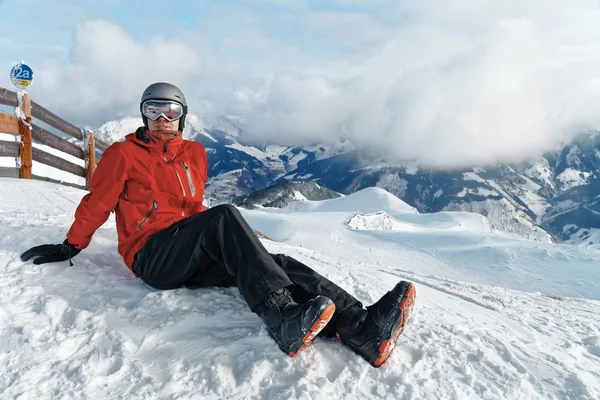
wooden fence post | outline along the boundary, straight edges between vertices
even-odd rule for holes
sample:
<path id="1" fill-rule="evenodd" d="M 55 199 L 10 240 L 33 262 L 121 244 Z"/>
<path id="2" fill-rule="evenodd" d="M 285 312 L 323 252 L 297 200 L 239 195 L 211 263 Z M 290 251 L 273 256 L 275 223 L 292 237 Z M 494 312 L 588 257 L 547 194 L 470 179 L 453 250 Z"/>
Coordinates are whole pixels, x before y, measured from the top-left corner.
<path id="1" fill-rule="evenodd" d="M 88 131 L 88 146 L 87 153 L 88 162 L 86 174 L 86 187 L 89 191 L 91 181 L 96 167 L 95 144 L 95 140 L 93 131 Z"/>
<path id="2" fill-rule="evenodd" d="M 19 133 L 21 138 L 20 161 L 21 165 L 19 175 L 20 178 L 28 179 L 32 179 L 32 133 L 31 104 L 30 99 L 28 94 L 24 93 L 21 97 L 20 104 L 22 115 L 19 115 Z"/>

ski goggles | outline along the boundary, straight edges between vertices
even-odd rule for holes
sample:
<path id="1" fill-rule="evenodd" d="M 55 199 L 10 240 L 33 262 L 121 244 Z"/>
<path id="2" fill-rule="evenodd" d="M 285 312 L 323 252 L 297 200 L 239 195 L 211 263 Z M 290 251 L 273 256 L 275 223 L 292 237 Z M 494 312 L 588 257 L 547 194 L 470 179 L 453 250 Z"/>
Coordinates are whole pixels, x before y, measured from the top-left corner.
<path id="1" fill-rule="evenodd" d="M 172 101 L 164 100 L 148 100 L 143 103 L 141 112 L 144 116 L 153 121 L 157 120 L 162 116 L 168 121 L 172 122 L 178 119 L 183 115 L 184 111 L 183 107 L 180 103 Z"/>

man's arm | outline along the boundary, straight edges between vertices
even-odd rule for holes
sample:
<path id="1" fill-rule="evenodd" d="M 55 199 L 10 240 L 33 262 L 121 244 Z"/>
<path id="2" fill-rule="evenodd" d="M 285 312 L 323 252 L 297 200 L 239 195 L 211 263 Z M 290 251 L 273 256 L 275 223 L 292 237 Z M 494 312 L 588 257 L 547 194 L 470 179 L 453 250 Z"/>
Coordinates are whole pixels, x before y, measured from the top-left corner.
<path id="1" fill-rule="evenodd" d="M 104 224 L 117 204 L 127 179 L 127 171 L 126 158 L 122 151 L 121 143 L 111 146 L 105 151 L 96 169 L 90 184 L 90 192 L 83 197 L 75 213 L 75 219 L 67 235 L 68 242 L 78 249 L 83 249 L 88 246 L 95 231 Z"/>

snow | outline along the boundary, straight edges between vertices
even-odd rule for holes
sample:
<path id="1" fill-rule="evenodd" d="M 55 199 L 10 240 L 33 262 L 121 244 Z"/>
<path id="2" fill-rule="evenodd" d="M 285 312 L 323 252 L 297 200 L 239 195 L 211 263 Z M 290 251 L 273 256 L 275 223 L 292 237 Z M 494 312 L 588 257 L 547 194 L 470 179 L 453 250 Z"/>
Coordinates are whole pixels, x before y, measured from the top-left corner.
<path id="1" fill-rule="evenodd" d="M 577 229 L 578 229 L 578 226 L 574 224 L 567 224 L 565 225 L 564 225 L 562 230 L 563 232 L 564 233 L 568 231 L 568 230 Z"/>
<path id="2" fill-rule="evenodd" d="M 552 237 L 545 231 L 536 225 L 531 221 L 530 217 L 521 211 L 505 198 L 498 200 L 493 200 L 487 199 L 483 201 L 474 201 L 467 203 L 452 203 L 443 210 L 454 211 L 465 211 L 482 215 L 486 215 L 486 219 L 495 230 L 544 242 L 552 242 Z"/>
<path id="3" fill-rule="evenodd" d="M 297 202 L 283 209 L 240 210 L 251 225 L 276 241 L 262 240 L 271 253 L 285 253 L 306 263 L 368 305 L 374 302 L 402 278 L 417 284 L 417 302 L 413 317 L 389 362 L 377 370 L 335 340 L 315 339 L 314 344 L 294 359 L 280 352 L 258 317 L 250 312 L 236 288 L 209 288 L 160 291 L 148 287 L 125 267 L 117 251 L 114 215 L 96 232 L 89 247 L 73 259 L 73 268 L 67 262 L 39 265 L 20 261 L 19 254 L 31 246 L 62 241 L 84 191 L 45 182 L 0 178 L 0 391 L 3 399 L 95 399 L 106 398 L 165 399 L 411 399 L 598 399 L 600 395 L 600 251 L 592 248 L 536 242 L 491 230 L 481 215 L 455 212 L 421 214 L 385 191 L 373 188 L 323 202 Z M 376 230 L 382 213 L 399 222 L 400 230 Z M 362 229 L 352 229 L 346 224 L 357 211 L 363 214 Z"/>
<path id="4" fill-rule="evenodd" d="M 534 182 L 526 176 L 522 175 L 521 176 L 525 181 L 525 183 L 521 185 L 517 185 L 520 189 L 518 193 L 519 198 L 526 204 L 528 208 L 536 214 L 538 221 L 545 213 L 547 209 L 551 206 L 548 201 L 537 193 L 541 188 L 538 184 Z M 476 181 L 493 187 L 496 191 L 483 188 L 465 188 L 455 196 L 459 197 L 463 197 L 469 194 L 474 194 L 482 196 L 497 196 L 501 194 L 506 198 L 512 198 L 506 193 L 505 193 L 497 182 L 490 180 L 486 180 L 482 178 L 474 172 L 465 172 L 462 177 L 466 180 Z M 479 169 L 473 169 L 481 172 L 484 172 Z"/>
<path id="5" fill-rule="evenodd" d="M 186 122 L 183 134 L 183 138 L 193 140 L 193 133 L 200 134 L 205 136 L 211 140 L 216 143 L 218 142 L 213 136 L 206 132 L 206 123 L 198 116 L 193 114 L 189 114 L 186 118 Z"/>
<path id="6" fill-rule="evenodd" d="M 244 170 L 241 169 L 234 169 L 236 170 L 231 170 L 214 177 L 209 178 L 205 190 L 204 197 L 221 203 L 221 198 L 234 198 L 243 194 L 242 190 L 238 188 L 236 183 L 239 179 Z M 214 204 L 214 202 L 210 204 Z"/>
<path id="7" fill-rule="evenodd" d="M 280 163 L 280 168 L 283 172 L 284 169 L 283 162 L 279 157 L 291 148 L 287 146 L 275 145 L 267 145 L 264 150 L 264 156 L 268 162 L 274 163 L 275 162 Z"/>
<path id="8" fill-rule="evenodd" d="M 580 228 L 577 226 L 572 224 L 568 224 L 563 228 L 563 232 L 570 230 L 574 231 L 569 235 L 569 239 L 565 241 L 567 243 L 580 246 L 594 246 L 597 248 L 600 243 L 600 229 L 592 228 Z"/>
<path id="9" fill-rule="evenodd" d="M 463 174 L 463 179 L 466 180 L 470 180 L 479 182 L 483 183 L 487 183 L 487 181 L 482 178 L 474 172 L 466 172 L 464 173 Z"/>
<path id="10" fill-rule="evenodd" d="M 143 121 L 140 116 L 131 117 L 125 117 L 118 120 L 110 121 L 96 128 L 89 128 L 95 133 L 96 137 L 106 143 L 110 144 L 118 141 L 122 141 L 126 135 L 136 131 L 141 126 L 143 126 Z M 210 134 L 206 132 L 206 123 L 199 117 L 193 114 L 189 114 L 186 118 L 186 124 L 183 133 L 183 138 L 191 141 L 196 134 L 201 134 L 207 137 L 214 142 L 218 142 Z"/>
<path id="11" fill-rule="evenodd" d="M 107 144 L 111 144 L 115 142 L 122 141 L 126 135 L 136 131 L 141 126 L 143 126 L 143 121 L 141 117 L 126 117 L 118 120 L 111 121 L 91 130 L 94 131 L 95 137 Z"/>
<path id="12" fill-rule="evenodd" d="M 217 130 L 226 134 L 233 144 L 225 146 L 246 153 L 255 158 L 270 168 L 282 175 L 287 172 L 295 169 L 300 161 L 308 156 L 304 151 L 297 154 L 292 154 L 293 147 L 277 145 L 269 145 L 263 150 L 253 146 L 239 143 L 244 130 L 239 126 L 244 124 L 243 118 L 233 116 L 210 118 L 201 118 L 194 114 L 188 114 L 183 135 L 184 139 L 191 140 L 196 140 L 198 135 L 203 135 L 213 142 L 219 143 L 207 130 Z M 108 122 L 99 127 L 91 128 L 99 139 L 106 143 L 111 143 L 122 140 L 128 134 L 133 132 L 143 124 L 142 117 L 134 116 Z M 325 158 L 350 151 L 354 149 L 351 143 L 347 140 L 337 142 L 329 146 L 317 145 L 304 147 L 308 151 L 314 150 L 317 159 Z M 287 155 L 289 159 L 286 164 L 281 160 L 281 155 Z"/>
<path id="13" fill-rule="evenodd" d="M 520 186 L 523 187 L 523 186 L 527 189 L 531 191 L 537 192 L 538 191 L 542 188 L 541 186 L 533 181 L 528 177 L 523 175 L 520 176 L 524 179 L 525 179 L 525 185 Z"/>
<path id="14" fill-rule="evenodd" d="M 492 180 L 486 180 L 486 183 L 493 188 L 498 191 L 498 193 L 504 197 L 505 198 L 511 199 L 513 198 L 509 196 L 509 194 L 504 191 L 498 183 Z"/>
<path id="15" fill-rule="evenodd" d="M 420 215 L 416 219 L 409 216 L 398 216 L 404 221 L 393 217 L 384 211 L 365 214 L 361 212 L 357 212 L 347 221 L 347 225 L 353 229 L 370 230 L 388 230 L 408 232 L 469 232 L 474 233 L 478 232 L 489 233 L 493 231 L 490 222 L 484 217 L 469 213 L 437 213 L 435 219 L 428 218 L 424 215 Z"/>
<path id="16" fill-rule="evenodd" d="M 554 213 L 550 216 L 555 217 L 571 210 L 575 207 L 577 207 L 579 204 L 574 201 L 570 199 L 568 199 L 555 203 L 554 205 L 554 209 L 555 213 Z"/>
<path id="17" fill-rule="evenodd" d="M 386 173 L 382 173 L 378 181 L 375 186 L 391 193 L 399 197 L 404 197 L 406 193 L 408 186 L 408 182 L 400 177 L 397 173 L 391 172 Z"/>
<path id="18" fill-rule="evenodd" d="M 294 170 L 296 169 L 299 162 L 307 157 L 307 154 L 304 152 L 299 152 L 291 157 L 288 161 L 288 169 L 290 170 Z"/>
<path id="19" fill-rule="evenodd" d="M 297 201 L 308 201 L 308 200 L 300 191 L 296 190 L 295 189 L 293 199 Z"/>
<path id="20" fill-rule="evenodd" d="M 405 214 L 405 213 L 414 214 L 419 213 L 416 209 L 395 196 L 382 189 L 374 187 L 369 187 L 354 193 L 350 196 L 346 196 L 322 201 L 317 201 L 295 202 L 288 205 L 284 210 L 297 211 L 326 212 L 337 211 L 350 212 L 359 211 L 367 213 L 381 211 L 382 207 L 393 216 Z M 375 201 L 372 205 L 368 203 Z"/>
<path id="21" fill-rule="evenodd" d="M 525 191 L 520 192 L 520 199 L 526 204 L 529 209 L 535 213 L 536 217 L 536 223 L 540 223 L 547 210 L 552 206 L 546 199 L 535 192 L 525 190 Z"/>
<path id="22" fill-rule="evenodd" d="M 498 192 L 492 191 L 488 189 L 478 187 L 473 189 L 464 187 L 460 192 L 456 194 L 456 197 L 463 197 L 470 194 L 473 194 L 481 196 L 498 196 Z"/>
<path id="23" fill-rule="evenodd" d="M 337 139 L 334 143 L 324 144 L 318 144 L 303 146 L 306 151 L 314 152 L 317 160 L 325 159 L 341 154 L 347 153 L 356 150 L 355 146 L 347 139 Z"/>
<path id="24" fill-rule="evenodd" d="M 252 146 L 246 146 L 239 143 L 235 143 L 231 145 L 227 145 L 224 147 L 232 148 L 242 152 L 244 152 L 260 160 L 261 160 L 265 158 L 265 154 L 260 150 Z"/>
<path id="25" fill-rule="evenodd" d="M 231 116 L 226 116 L 208 117 L 208 116 L 203 119 L 204 121 L 204 126 L 209 126 L 214 129 L 223 132 L 228 135 L 235 137 L 239 137 L 243 133 L 243 129 L 239 126 L 245 124 L 245 120 L 243 117 Z"/>
<path id="26" fill-rule="evenodd" d="M 561 189 L 564 191 L 572 188 L 578 186 L 585 185 L 587 182 L 587 178 L 592 174 L 589 172 L 584 172 L 576 170 L 571 168 L 568 168 L 556 177 L 561 183 Z"/>
<path id="27" fill-rule="evenodd" d="M 418 167 L 414 166 L 407 166 L 405 169 L 405 173 L 410 175 L 414 175 L 418 173 L 419 170 Z"/>
<path id="28" fill-rule="evenodd" d="M 414 231 L 418 229 L 416 225 L 405 223 L 396 219 L 383 211 L 379 211 L 381 212 L 365 214 L 358 212 L 353 215 L 347 222 L 348 226 L 353 229 L 372 230 L 384 230 L 407 231 Z"/>
<path id="29" fill-rule="evenodd" d="M 547 159 L 540 157 L 536 161 L 532 163 L 530 167 L 524 171 L 527 176 L 541 180 L 550 187 L 554 189 L 554 185 L 552 177 L 552 171 L 550 167 Z"/>

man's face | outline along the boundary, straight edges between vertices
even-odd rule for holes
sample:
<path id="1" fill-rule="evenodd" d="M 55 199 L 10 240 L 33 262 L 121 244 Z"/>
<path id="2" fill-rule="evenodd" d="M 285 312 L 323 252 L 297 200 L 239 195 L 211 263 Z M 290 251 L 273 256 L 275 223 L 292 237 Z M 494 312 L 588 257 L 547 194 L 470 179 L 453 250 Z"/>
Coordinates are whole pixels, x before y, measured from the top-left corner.
<path id="1" fill-rule="evenodd" d="M 176 131 L 178 130 L 179 119 L 174 121 L 170 122 L 163 117 L 161 116 L 156 121 L 148 120 L 148 129 L 151 131 L 167 130 Z"/>

